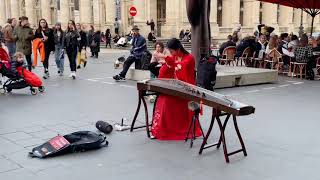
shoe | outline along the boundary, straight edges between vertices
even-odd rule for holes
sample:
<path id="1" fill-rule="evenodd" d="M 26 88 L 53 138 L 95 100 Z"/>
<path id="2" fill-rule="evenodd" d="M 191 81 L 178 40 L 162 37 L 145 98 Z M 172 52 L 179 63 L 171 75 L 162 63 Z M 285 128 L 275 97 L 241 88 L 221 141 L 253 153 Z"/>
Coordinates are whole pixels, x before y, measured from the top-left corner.
<path id="1" fill-rule="evenodd" d="M 57 74 L 60 74 L 61 72 L 62 71 L 58 70 Z"/>
<path id="2" fill-rule="evenodd" d="M 120 81 L 125 81 L 127 80 L 123 77 L 119 75 L 117 75 L 113 76 L 113 78 L 114 80 L 119 82 Z"/>
<path id="3" fill-rule="evenodd" d="M 87 61 L 85 61 L 84 64 L 84 69 L 86 67 L 87 63 Z"/>
<path id="4" fill-rule="evenodd" d="M 76 79 L 76 73 L 74 71 L 72 74 L 72 78 L 75 79 Z"/>
<path id="5" fill-rule="evenodd" d="M 63 72 L 61 71 L 60 70 L 59 76 L 63 76 Z"/>
<path id="6" fill-rule="evenodd" d="M 80 69 L 82 67 L 79 65 L 78 64 L 77 69 Z"/>
<path id="7" fill-rule="evenodd" d="M 43 76 L 43 79 L 47 79 L 51 76 L 49 76 L 49 72 L 47 71 L 46 71 Z"/>
<path id="8" fill-rule="evenodd" d="M 48 76 L 46 77 L 50 77 L 49 71 L 47 70 L 46 69 L 45 74 Z"/>

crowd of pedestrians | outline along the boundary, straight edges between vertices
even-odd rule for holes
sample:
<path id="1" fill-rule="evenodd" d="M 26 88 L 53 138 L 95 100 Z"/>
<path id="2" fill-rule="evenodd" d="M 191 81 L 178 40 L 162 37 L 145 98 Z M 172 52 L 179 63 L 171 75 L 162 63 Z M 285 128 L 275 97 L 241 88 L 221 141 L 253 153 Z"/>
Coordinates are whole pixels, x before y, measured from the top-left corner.
<path id="1" fill-rule="evenodd" d="M 71 72 L 69 77 L 76 78 L 76 71 L 81 68 L 81 63 L 83 63 L 83 67 L 86 67 L 86 52 L 89 47 L 91 51 L 91 57 L 98 58 L 100 50 L 101 34 L 99 30 L 95 31 L 94 26 L 89 26 L 90 30 L 88 31 L 86 25 L 76 24 L 72 19 L 68 23 L 67 27 L 64 31 L 60 23 L 56 23 L 54 27 L 50 27 L 45 19 L 40 19 L 36 28 L 31 28 L 30 26 L 28 17 L 23 16 L 18 19 L 12 18 L 8 19 L 6 24 L 0 27 L 0 41 L 1 47 L 7 50 L 10 57 L 12 60 L 15 53 L 22 53 L 27 64 L 28 69 L 31 71 L 38 66 L 38 60 L 39 58 L 43 66 L 43 78 L 47 80 L 50 76 L 49 69 L 49 63 L 50 55 L 54 53 L 54 57 L 57 67 L 57 72 L 60 76 L 64 76 L 64 65 L 65 53 L 68 58 Z M 110 43 L 111 33 L 109 33 L 108 38 Z"/>

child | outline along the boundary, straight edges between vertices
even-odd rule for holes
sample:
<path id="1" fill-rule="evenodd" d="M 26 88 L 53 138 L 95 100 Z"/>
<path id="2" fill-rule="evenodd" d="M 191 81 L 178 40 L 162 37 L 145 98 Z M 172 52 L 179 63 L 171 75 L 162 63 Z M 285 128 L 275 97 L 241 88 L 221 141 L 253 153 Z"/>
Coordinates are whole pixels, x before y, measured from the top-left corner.
<path id="1" fill-rule="evenodd" d="M 86 67 L 87 61 L 87 55 L 86 50 L 87 49 L 83 48 L 80 53 L 79 56 L 80 54 L 78 61 L 78 65 L 77 69 L 79 69 L 82 67 L 80 66 L 83 61 L 83 67 Z"/>
<path id="2" fill-rule="evenodd" d="M 17 76 L 19 76 L 19 74 L 17 70 L 17 68 L 23 66 L 24 64 L 24 54 L 20 52 L 16 52 L 13 57 L 11 61 L 10 60 L 11 69 L 12 73 Z"/>

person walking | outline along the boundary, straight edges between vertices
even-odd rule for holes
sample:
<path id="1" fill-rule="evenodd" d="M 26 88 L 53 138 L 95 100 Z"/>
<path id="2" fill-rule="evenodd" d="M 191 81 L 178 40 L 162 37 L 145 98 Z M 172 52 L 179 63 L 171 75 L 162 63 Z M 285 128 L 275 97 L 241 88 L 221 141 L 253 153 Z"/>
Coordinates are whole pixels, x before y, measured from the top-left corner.
<path id="1" fill-rule="evenodd" d="M 11 59 L 16 51 L 16 44 L 15 40 L 13 36 L 13 32 L 15 27 L 17 24 L 17 20 L 14 18 L 10 18 L 9 20 L 8 18 L 6 25 L 5 23 L 3 30 L 3 34 L 6 47 L 7 46 L 9 53 Z"/>
<path id="2" fill-rule="evenodd" d="M 28 18 L 29 17 L 23 16 L 19 19 L 21 20 L 19 25 L 14 29 L 13 36 L 16 42 L 16 48 L 17 52 L 20 52 L 24 54 L 27 61 L 27 63 L 29 71 L 33 70 L 32 69 L 32 61 L 31 57 L 32 51 L 32 41 L 34 38 L 34 36 L 32 28 L 30 28 Z"/>
<path id="3" fill-rule="evenodd" d="M 44 69 L 44 73 L 43 78 L 46 79 L 50 77 L 49 70 L 49 60 L 50 54 L 53 50 L 54 52 L 54 39 L 53 30 L 47 26 L 49 25 L 45 19 L 40 19 L 39 23 L 38 28 L 35 33 L 35 38 L 40 38 L 43 43 L 44 43 L 45 51 L 45 57 L 43 63 Z"/>
<path id="4" fill-rule="evenodd" d="M 55 53 L 55 60 L 58 70 L 58 72 L 59 76 L 63 76 L 64 68 L 64 40 L 65 36 L 64 32 L 61 28 L 61 23 L 57 22 L 59 23 L 56 23 L 54 31 L 54 35 Z"/>
<path id="5" fill-rule="evenodd" d="M 90 57 L 94 57 L 94 53 L 93 53 L 91 45 L 94 33 L 95 33 L 95 30 L 93 26 L 91 25 L 90 24 L 90 29 L 88 33 L 88 43 L 90 47 L 91 55 Z"/>
<path id="6" fill-rule="evenodd" d="M 92 40 L 90 46 L 91 46 L 91 50 L 95 58 L 99 58 L 98 57 L 100 50 L 101 34 L 101 33 L 98 29 L 97 33 L 96 31 L 92 37 Z"/>
<path id="7" fill-rule="evenodd" d="M 110 30 L 111 29 L 107 29 L 105 34 L 106 38 L 106 49 L 108 46 L 108 44 L 111 49 L 112 47 L 111 46 L 112 36 Z"/>
<path id="8" fill-rule="evenodd" d="M 78 51 L 79 41 L 78 43 L 78 38 L 80 38 L 80 34 L 76 29 L 75 21 L 71 20 L 68 22 L 68 26 L 67 31 L 65 37 L 65 41 L 64 43 L 69 61 L 70 65 L 71 73 L 69 76 L 69 77 L 73 77 L 71 78 L 76 79 L 76 60 Z"/>
<path id="9" fill-rule="evenodd" d="M 80 66 L 81 60 L 80 62 L 81 58 L 81 52 L 82 50 L 86 50 L 87 45 L 88 47 L 87 32 L 86 34 L 84 26 L 78 23 L 77 25 L 77 29 L 79 33 L 80 37 L 79 44 L 78 54 L 78 58 L 77 69 L 79 69 L 82 67 Z"/>

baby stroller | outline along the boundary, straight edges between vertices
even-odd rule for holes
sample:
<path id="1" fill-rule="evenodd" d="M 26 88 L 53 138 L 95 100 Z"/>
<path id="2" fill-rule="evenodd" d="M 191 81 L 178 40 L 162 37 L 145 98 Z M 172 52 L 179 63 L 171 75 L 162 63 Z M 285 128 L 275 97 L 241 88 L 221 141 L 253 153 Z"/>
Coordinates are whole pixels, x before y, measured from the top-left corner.
<path id="1" fill-rule="evenodd" d="M 0 48 L 0 74 L 2 74 L 2 77 L 6 77 L 9 79 L 5 81 L 0 89 L 0 92 L 3 93 L 10 92 L 14 89 L 22 89 L 30 86 L 30 90 L 32 95 L 35 95 L 39 92 L 37 91 L 44 92 L 45 88 L 42 84 L 42 82 L 38 76 L 33 73 L 29 71 L 24 67 L 18 67 L 17 69 L 19 76 L 18 76 L 11 71 L 9 59 L 10 59 L 8 55 L 3 48 Z"/>

